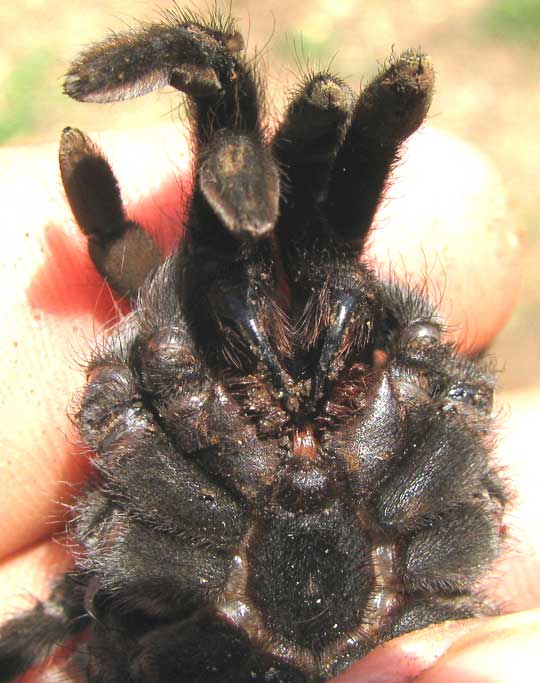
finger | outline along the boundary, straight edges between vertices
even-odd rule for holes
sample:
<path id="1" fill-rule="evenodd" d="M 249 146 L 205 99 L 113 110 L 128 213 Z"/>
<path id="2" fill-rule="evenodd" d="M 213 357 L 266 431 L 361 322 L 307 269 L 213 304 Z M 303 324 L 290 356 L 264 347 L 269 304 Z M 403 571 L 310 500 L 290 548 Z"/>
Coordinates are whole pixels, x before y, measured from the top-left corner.
<path id="1" fill-rule="evenodd" d="M 533 662 L 537 660 L 537 654 L 540 643 L 540 610 L 531 610 L 526 612 L 487 619 L 477 619 L 439 624 L 401 637 L 387 643 L 372 652 L 337 678 L 334 683 L 412 683 L 463 683 L 510 683 L 517 680 L 531 680 L 520 673 L 534 671 Z"/>
<path id="2" fill-rule="evenodd" d="M 538 653 L 540 646 L 540 613 L 537 609 L 526 612 L 495 618 L 470 631 L 454 643 L 435 664 L 426 670 L 416 679 L 416 683 L 454 683 L 458 681 L 467 681 L 467 683 L 508 683 L 521 680 L 533 680 L 538 666 Z"/>
<path id="3" fill-rule="evenodd" d="M 482 621 L 477 619 L 447 622 L 416 631 L 390 641 L 375 649 L 339 676 L 332 683 L 409 683 L 422 672 L 434 664 L 447 650 L 453 643 L 472 629 L 478 628 Z"/>
<path id="4" fill-rule="evenodd" d="M 475 148 L 439 130 L 426 127 L 411 137 L 383 204 L 377 215 L 371 242 L 371 257 L 379 263 L 382 274 L 393 273 L 416 284 L 425 285 L 428 293 L 440 306 L 448 321 L 452 335 L 464 349 L 473 352 L 486 347 L 507 321 L 520 294 L 524 236 L 511 219 L 501 178 L 490 163 Z"/>
<path id="5" fill-rule="evenodd" d="M 70 396 L 85 383 L 81 367 L 97 329 L 118 311 L 106 288 L 94 271 L 62 194 L 56 167 L 56 145 L 36 150 L 3 150 L 2 160 L 11 170 L 0 189 L 6 223 L 3 229 L 7 247 L 1 253 L 0 282 L 3 291 L 13 294 L 0 300 L 5 348 L 2 399 L 4 406 L 6 448 L 0 463 L 0 477 L 10 484 L 0 502 L 0 558 L 35 542 L 62 526 L 63 509 L 59 504 L 75 493 L 71 484 L 84 478 L 85 457 L 77 457 L 76 435 L 71 431 L 65 408 Z M 420 142 L 417 153 L 411 149 L 399 171 L 400 182 L 392 192 L 398 204 L 386 205 L 374 238 L 372 254 L 378 256 L 381 269 L 402 259 L 389 256 L 395 252 L 410 260 L 407 271 L 420 270 L 421 274 L 438 253 L 446 281 L 446 300 L 453 302 L 461 295 L 471 304 L 470 292 L 496 285 L 503 294 L 480 314 L 472 332 L 481 346 L 503 322 L 512 304 L 511 288 L 502 285 L 514 279 L 518 250 L 506 225 L 500 221 L 501 205 L 495 213 L 481 213 L 474 191 L 463 200 L 454 191 L 455 184 L 444 182 L 443 197 L 450 194 L 449 206 L 474 203 L 476 209 L 462 210 L 465 236 L 475 235 L 476 261 L 484 266 L 471 287 L 472 276 L 463 261 L 463 233 L 455 239 L 441 227 L 441 196 L 425 191 L 427 174 L 435 160 L 444 169 L 444 156 L 457 146 L 450 167 L 471 168 L 468 186 L 483 194 L 486 207 L 502 200 L 499 180 L 483 161 L 470 162 L 475 153 L 439 133 L 431 133 L 431 144 Z M 174 127 L 164 126 L 138 134 L 102 136 L 96 139 L 108 155 L 123 188 L 123 197 L 132 217 L 151 228 L 166 249 L 180 229 L 182 200 L 187 196 L 190 181 L 188 143 Z M 494 262 L 493 253 L 505 240 L 514 246 L 499 252 L 506 257 Z M 453 322 L 466 320 L 455 308 Z M 421 187 L 420 198 L 410 187 Z"/>
<path id="6" fill-rule="evenodd" d="M 500 442 L 496 456 L 502 467 L 502 474 L 507 479 L 512 497 L 505 520 L 508 530 L 507 546 L 495 569 L 486 580 L 485 589 L 507 611 L 522 610 L 540 606 L 540 588 L 538 580 L 540 573 L 540 500 L 538 494 L 540 490 L 540 461 L 536 455 L 535 446 L 537 439 L 537 423 L 540 412 L 540 389 L 502 394 L 497 401 L 500 407 Z"/>

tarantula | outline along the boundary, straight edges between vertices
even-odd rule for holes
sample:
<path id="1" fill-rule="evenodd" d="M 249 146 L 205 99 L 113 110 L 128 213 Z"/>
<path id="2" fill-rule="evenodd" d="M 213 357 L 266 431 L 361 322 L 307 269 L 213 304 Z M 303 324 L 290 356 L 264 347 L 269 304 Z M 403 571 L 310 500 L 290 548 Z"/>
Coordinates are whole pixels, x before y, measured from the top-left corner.
<path id="1" fill-rule="evenodd" d="M 412 288 L 380 280 L 361 258 L 370 226 L 403 141 L 421 125 L 430 104 L 434 75 L 429 57 L 412 49 L 395 58 L 358 95 L 329 71 L 309 74 L 293 96 L 281 125 L 271 134 L 263 127 L 260 83 L 233 20 L 174 12 L 162 22 L 112 36 L 82 53 L 66 75 L 65 92 L 79 101 L 107 102 L 135 97 L 168 84 L 187 94 L 194 144 L 194 186 L 183 244 L 165 260 L 147 233 L 126 215 L 114 173 L 99 148 L 80 130 L 65 128 L 60 145 L 60 169 L 67 196 L 96 268 L 117 293 L 133 300 L 133 309 L 94 351 L 88 370 L 88 382 L 75 413 L 83 442 L 96 452 L 91 481 L 72 512 L 71 535 L 83 547 L 72 570 L 58 579 L 49 598 L 0 628 L 0 681 L 10 681 L 75 633 L 87 632 L 71 663 L 77 679 L 93 683 L 310 683 L 329 679 L 383 641 L 436 622 L 490 613 L 493 608 L 476 594 L 477 579 L 499 553 L 506 493 L 490 458 L 493 378 L 485 367 L 461 355 L 440 336 L 444 326 L 434 306 Z"/>

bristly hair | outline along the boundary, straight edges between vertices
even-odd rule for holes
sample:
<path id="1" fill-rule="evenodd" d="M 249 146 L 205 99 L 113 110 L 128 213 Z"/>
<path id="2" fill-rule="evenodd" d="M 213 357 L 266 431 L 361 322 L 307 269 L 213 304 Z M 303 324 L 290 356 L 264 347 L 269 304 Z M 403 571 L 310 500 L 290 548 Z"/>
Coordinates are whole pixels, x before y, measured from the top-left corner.
<path id="1" fill-rule="evenodd" d="M 170 8 L 160 9 L 158 12 L 165 22 L 174 26 L 186 23 L 191 23 L 199 25 L 203 29 L 217 32 L 226 35 L 238 34 L 238 27 L 237 20 L 232 15 L 232 0 L 227 11 L 224 11 L 217 2 L 210 4 L 210 2 L 203 12 L 199 6 L 191 8 L 189 7 L 180 7 L 177 1 L 175 0 Z"/>

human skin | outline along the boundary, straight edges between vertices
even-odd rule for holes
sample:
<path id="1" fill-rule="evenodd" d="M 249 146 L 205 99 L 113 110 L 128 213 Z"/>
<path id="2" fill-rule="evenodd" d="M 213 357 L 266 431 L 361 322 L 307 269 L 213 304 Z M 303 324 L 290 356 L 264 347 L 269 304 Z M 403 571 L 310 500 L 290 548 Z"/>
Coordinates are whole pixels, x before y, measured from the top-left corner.
<path id="1" fill-rule="evenodd" d="M 0 267 L 2 362 L 0 396 L 2 408 L 4 447 L 0 454 L 0 619 L 46 596 L 52 577 L 70 566 L 69 548 L 52 538 L 64 528 L 65 504 L 72 500 L 88 469 L 88 456 L 79 445 L 65 409 L 71 397 L 84 383 L 84 357 L 102 326 L 118 314 L 118 306 L 92 267 L 63 195 L 56 164 L 56 145 L 0 150 L 0 201 L 3 209 L 2 248 Z M 381 274 L 392 273 L 429 290 L 449 319 L 447 335 L 471 353 L 485 348 L 508 319 L 518 295 L 522 238 L 509 219 L 500 180 L 487 162 L 466 144 L 427 128 L 413 138 L 382 209 L 366 257 Z M 374 651 L 342 676 L 342 683 L 399 683 L 416 680 L 420 683 L 504 683 L 521 680 L 518 665 L 525 671 L 540 647 L 540 590 L 534 580 L 540 568 L 540 545 L 534 545 L 540 523 L 536 500 L 540 482 L 535 458 L 526 458 L 528 445 L 535 442 L 533 431 L 540 395 L 533 393 L 498 398 L 503 410 L 501 441 L 496 454 L 516 492 L 509 524 L 511 547 L 485 591 L 513 614 L 495 618 L 443 624 L 402 637 Z M 141 221 L 156 236 L 165 253 L 176 240 L 184 202 L 189 190 L 189 152 L 184 138 L 171 126 L 121 134 L 102 134 L 96 137 L 116 170 L 130 216 Z M 42 681 L 52 662 L 25 677 L 25 681 Z"/>

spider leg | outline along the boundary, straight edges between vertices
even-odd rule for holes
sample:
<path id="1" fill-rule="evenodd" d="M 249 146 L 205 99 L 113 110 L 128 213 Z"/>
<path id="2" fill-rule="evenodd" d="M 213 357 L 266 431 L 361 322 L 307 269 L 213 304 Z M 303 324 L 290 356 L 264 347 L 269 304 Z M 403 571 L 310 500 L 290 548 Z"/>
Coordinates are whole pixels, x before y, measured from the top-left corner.
<path id="1" fill-rule="evenodd" d="M 195 493 L 189 489 L 189 480 L 183 479 L 184 488 L 171 497 L 171 476 L 179 481 L 177 464 L 184 459 L 166 446 L 163 440 L 152 442 L 153 434 L 143 435 L 139 429 L 131 438 L 120 433 L 106 447 L 108 451 L 101 454 L 100 466 L 104 476 L 102 487 L 91 492 L 79 504 L 79 514 L 74 524 L 74 533 L 86 550 L 82 561 L 86 575 L 91 577 L 84 595 L 84 607 L 92 618 L 87 644 L 75 659 L 75 668 L 86 674 L 83 680 L 94 683 L 141 680 L 130 676 L 130 664 L 142 649 L 147 633 L 164 633 L 171 622 L 183 623 L 222 593 L 231 561 L 230 549 L 217 533 L 206 537 L 197 517 L 190 519 L 186 507 L 179 514 L 178 501 L 193 500 L 213 515 L 216 527 L 225 528 L 227 515 L 221 516 L 213 496 L 217 487 L 205 487 Z M 129 475 L 127 462 L 140 447 L 140 454 L 155 453 L 151 464 L 142 458 L 131 466 L 143 465 L 142 469 Z M 137 493 L 150 494 L 149 500 L 137 500 Z M 208 515 L 203 513 L 202 525 L 206 526 Z M 127 488 L 136 480 L 137 490 Z M 142 479 L 148 479 L 147 483 L 141 491 Z"/>
<path id="2" fill-rule="evenodd" d="M 303 310 L 301 317 L 293 310 L 305 347 L 318 350 L 314 356 L 317 367 L 313 377 L 309 410 L 313 411 L 324 396 L 328 383 L 336 374 L 343 358 L 352 349 L 363 349 L 366 361 L 371 363 L 370 354 L 373 349 L 371 331 L 382 313 L 376 303 L 378 286 L 367 269 L 358 264 L 358 259 L 389 174 L 398 156 L 400 144 L 422 123 L 429 106 L 433 84 L 433 72 L 429 59 L 418 52 L 407 51 L 369 84 L 359 98 L 351 115 L 347 107 L 343 108 L 341 121 L 326 122 L 327 134 L 334 139 L 325 170 L 326 184 L 315 185 L 319 202 L 315 202 L 317 216 L 312 214 L 296 238 L 294 224 L 287 221 L 287 212 L 277 231 L 283 251 L 292 255 L 284 259 L 290 261 L 289 272 L 297 271 L 296 280 L 302 297 L 297 303 L 297 309 Z M 310 170 L 298 166 L 298 183 L 307 182 Z M 287 147 L 285 140 L 278 138 L 277 151 Z M 283 128 L 291 127 L 286 121 Z"/>
<path id="3" fill-rule="evenodd" d="M 152 396 L 153 412 L 158 415 L 160 423 L 175 445 L 237 499 L 251 502 L 255 505 L 273 478 L 280 461 L 279 448 L 272 439 L 260 439 L 255 425 L 246 418 L 241 408 L 222 383 L 214 376 L 195 343 L 188 325 L 177 301 L 173 304 L 173 315 L 169 311 L 168 297 L 174 293 L 166 278 L 173 280 L 175 262 L 171 261 L 160 270 L 149 288 L 143 292 L 140 302 L 141 310 L 146 317 L 143 326 L 146 334 L 136 344 L 133 361 L 136 366 L 144 395 Z M 200 512 L 192 517 L 198 520 L 202 519 Z"/>
<path id="4" fill-rule="evenodd" d="M 331 271 L 343 273 L 331 286 L 334 291 L 335 318 L 327 332 L 322 346 L 320 371 L 315 376 L 312 402 L 316 402 L 323 392 L 329 372 L 348 345 L 354 347 L 354 336 L 358 337 L 358 324 L 368 326 L 378 315 L 374 310 L 373 319 L 361 320 L 356 314 L 360 304 L 370 298 L 369 285 L 354 266 L 354 261 L 362 249 L 376 210 L 381 200 L 387 178 L 398 157 L 401 143 L 415 131 L 425 118 L 432 97 L 434 73 L 429 58 L 419 52 L 409 50 L 404 53 L 366 87 L 356 105 L 351 124 L 335 161 L 330 179 L 325 209 L 336 251 Z M 369 342 L 369 335 L 365 334 L 361 343 Z"/>
<path id="5" fill-rule="evenodd" d="M 392 59 L 390 65 L 368 84 L 359 97 L 352 118 L 352 122 L 336 160 L 329 186 L 326 210 L 337 239 L 362 246 L 384 192 L 385 184 L 392 169 L 399 157 L 400 145 L 423 123 L 432 99 L 434 80 L 434 73 L 430 58 L 420 51 L 406 50 L 398 59 Z"/>
<path id="6" fill-rule="evenodd" d="M 143 24 L 138 28 L 125 33 L 115 33 L 81 53 L 66 75 L 64 89 L 69 96 L 80 101 L 105 102 L 134 98 L 169 85 L 185 93 L 190 99 L 197 140 L 203 144 L 211 140 L 214 133 L 224 128 L 249 131 L 258 129 L 259 123 L 258 87 L 251 71 L 246 65 L 242 53 L 244 47 L 243 40 L 232 20 L 218 17 L 209 22 L 187 12 L 168 13 L 168 21 L 157 24 Z"/>
<path id="7" fill-rule="evenodd" d="M 434 592 L 469 592 L 479 576 L 490 564 L 499 553 L 500 533 L 500 506 L 496 500 L 492 500 L 486 487 L 486 476 L 489 471 L 488 453 L 482 439 L 482 421 L 478 415 L 478 425 L 473 425 L 460 414 L 442 411 L 418 404 L 409 411 L 406 428 L 413 446 L 402 448 L 390 455 L 389 464 L 390 474 L 383 482 L 374 507 L 378 523 L 385 534 L 391 537 L 397 533 L 409 538 L 406 552 L 398 554 L 398 572 L 407 590 L 429 589 Z"/>
<path id="8" fill-rule="evenodd" d="M 285 114 L 283 122 L 273 138 L 273 152 L 284 177 L 284 187 L 282 192 L 278 230 L 280 243 L 283 250 L 289 277 L 295 277 L 297 269 L 288 263 L 289 242 L 296 246 L 310 238 L 318 231 L 327 229 L 322 220 L 321 208 L 326 196 L 329 176 L 337 154 L 350 123 L 354 102 L 353 91 L 341 80 L 326 71 L 312 75 L 296 92 Z"/>
<path id="9" fill-rule="evenodd" d="M 271 236 L 278 213 L 279 179 L 275 163 L 262 144 L 259 131 L 239 131 L 225 127 L 201 148 L 196 187 L 192 201 L 188 231 L 180 266 L 182 300 L 196 340 L 220 367 L 223 363 L 223 353 L 236 356 L 239 340 L 249 356 L 255 359 L 257 369 L 270 376 L 273 385 L 282 396 L 287 396 L 290 381 L 270 340 L 285 337 L 279 331 L 282 321 L 274 301 L 275 274 L 273 265 Z M 243 365 L 237 356 L 234 364 Z M 234 126 L 234 119 L 228 125 Z"/>
<path id="10" fill-rule="evenodd" d="M 83 52 L 67 74 L 65 86 L 66 93 L 78 100 L 103 102 L 134 97 L 169 84 L 187 94 L 193 125 L 193 139 L 196 152 L 195 171 L 196 179 L 183 258 L 179 259 L 181 296 L 199 342 L 213 356 L 227 346 L 232 326 L 256 362 L 270 375 L 277 390 L 285 395 L 289 383 L 270 340 L 270 333 L 281 324 L 270 293 L 272 277 L 270 235 L 277 217 L 279 193 L 279 175 L 274 161 L 263 145 L 257 78 L 242 55 L 243 41 L 232 21 L 215 16 L 210 24 L 191 14 L 176 11 L 166 14 L 166 23 L 143 25 L 137 30 L 115 35 Z M 208 340 L 212 340 L 214 348 L 208 349 Z"/>
<path id="11" fill-rule="evenodd" d="M 143 24 L 138 28 L 122 33 L 115 33 L 81 53 L 66 75 L 64 89 L 69 96 L 79 101 L 108 102 L 134 98 L 166 86 L 170 85 L 195 97 L 214 95 L 223 89 L 220 77 L 234 74 L 235 55 L 243 50 L 243 40 L 232 20 L 216 16 L 210 24 L 194 14 L 187 12 L 169 12 L 163 22 L 152 24 Z"/>
<path id="12" fill-rule="evenodd" d="M 199 534 L 201 543 L 211 537 L 216 524 L 215 509 L 222 509 L 227 517 L 227 526 L 234 535 L 239 514 L 227 495 L 221 498 L 212 481 L 217 481 L 237 500 L 256 502 L 275 475 L 280 459 L 279 448 L 273 440 L 261 440 L 254 425 L 243 414 L 241 408 L 211 372 L 198 350 L 173 289 L 175 269 L 174 259 L 169 259 L 159 269 L 148 287 L 144 288 L 138 301 L 138 309 L 120 326 L 118 334 L 109 335 L 106 345 L 98 350 L 90 365 L 88 382 L 78 404 L 74 419 L 85 442 L 98 454 L 96 463 L 107 476 L 111 486 L 125 500 L 129 489 L 137 492 L 129 506 L 139 514 L 151 515 L 147 508 L 155 507 L 154 524 L 161 516 L 172 529 L 177 518 L 194 520 L 194 526 L 188 531 L 191 536 Z M 168 435 L 175 451 L 160 442 L 162 432 Z M 228 537 L 221 529 L 213 544 L 218 544 Z M 189 495 L 189 488 L 202 491 L 200 500 Z M 164 480 L 174 483 L 169 497 L 167 484 L 159 479 L 162 471 Z M 139 466 L 129 468 L 130 459 L 140 460 Z M 139 476 L 143 469 L 150 471 L 146 479 Z M 137 473 L 135 480 L 130 479 L 130 472 Z M 176 461 L 176 474 L 170 469 Z"/>
<path id="13" fill-rule="evenodd" d="M 0 683 L 11 681 L 48 655 L 57 644 L 78 633 L 88 626 L 89 620 L 84 608 L 84 593 L 86 585 L 83 575 L 73 571 L 65 574 L 59 578 L 46 601 L 40 601 L 30 610 L 21 615 L 10 620 L 0 628 Z"/>
<path id="14" fill-rule="evenodd" d="M 88 239 L 88 251 L 98 271 L 116 292 L 123 296 L 134 298 L 150 272 L 161 263 L 162 258 L 153 240 L 138 223 L 132 221 L 126 216 L 117 182 L 111 167 L 99 148 L 81 131 L 67 127 L 63 132 L 60 143 L 59 158 L 62 181 L 73 214 L 81 230 Z"/>
<path id="15" fill-rule="evenodd" d="M 327 72 L 322 72 L 313 75 L 303 83 L 293 98 L 286 112 L 283 123 L 274 136 L 273 152 L 284 177 L 284 186 L 281 197 L 279 222 L 276 227 L 284 267 L 290 286 L 290 299 L 289 314 L 293 321 L 300 319 L 310 297 L 309 277 L 305 278 L 305 268 L 298 265 L 304 260 L 306 244 L 319 240 L 328 230 L 323 210 L 330 172 L 349 125 L 354 103 L 354 95 L 348 86 L 340 79 Z M 326 362 L 322 361 L 325 367 L 321 372 L 327 372 Z"/>
<path id="16" fill-rule="evenodd" d="M 143 25 L 126 33 L 115 33 L 81 53 L 66 75 L 64 89 L 69 96 L 80 101 L 105 102 L 135 98 L 168 85 L 185 93 L 190 100 L 191 117 L 194 122 L 194 141 L 201 149 L 211 142 L 215 133 L 224 129 L 260 133 L 258 86 L 252 70 L 246 65 L 242 52 L 245 45 L 232 20 L 217 15 L 209 23 L 191 12 L 168 12 L 164 23 Z"/>
<path id="17" fill-rule="evenodd" d="M 363 397 L 355 414 L 348 416 L 344 428 L 330 438 L 326 445 L 328 457 L 344 465 L 351 494 L 370 520 L 370 539 L 374 556 L 386 557 L 370 607 L 382 626 L 378 636 L 382 641 L 425 626 L 439 620 L 486 615 L 491 610 L 475 594 L 479 577 L 499 554 L 501 539 L 500 525 L 505 500 L 489 457 L 489 435 L 491 430 L 490 377 L 478 365 L 459 356 L 453 347 L 440 341 L 441 329 L 433 308 L 414 293 L 392 285 L 385 293 L 388 310 L 393 322 L 393 331 L 378 338 L 377 349 L 384 355 L 356 389 Z M 347 392 L 347 378 L 341 378 L 335 392 Z M 403 605 L 399 604 L 399 594 L 408 596 Z"/>

